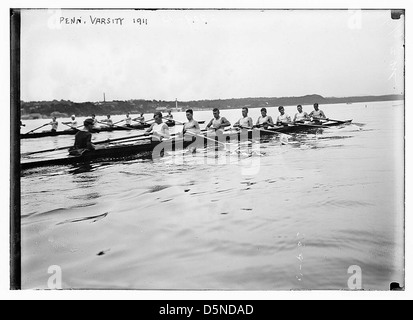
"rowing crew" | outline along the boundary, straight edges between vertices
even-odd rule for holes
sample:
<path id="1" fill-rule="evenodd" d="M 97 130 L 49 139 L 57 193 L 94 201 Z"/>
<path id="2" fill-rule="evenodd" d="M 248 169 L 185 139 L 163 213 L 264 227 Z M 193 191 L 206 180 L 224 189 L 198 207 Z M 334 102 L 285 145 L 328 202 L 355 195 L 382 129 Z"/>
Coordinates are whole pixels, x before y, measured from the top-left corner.
<path id="1" fill-rule="evenodd" d="M 301 124 L 306 122 L 304 121 L 310 121 L 314 122 L 319 123 L 324 120 L 328 120 L 323 111 L 319 109 L 319 104 L 315 103 L 314 106 L 314 111 L 309 114 L 303 111 L 303 107 L 300 105 L 297 106 L 298 113 L 296 113 L 293 120 L 291 118 L 285 111 L 285 107 L 281 106 L 279 108 L 280 115 L 277 117 L 277 121 L 275 123 L 272 117 L 268 115 L 266 108 L 261 109 L 261 115 L 258 119 L 256 124 L 254 127 L 252 118 L 248 116 L 249 108 L 243 108 L 242 112 L 244 117 L 234 124 L 234 127 L 238 128 L 242 128 L 251 129 L 255 127 L 262 127 L 267 128 L 271 126 L 273 127 L 278 126 L 287 126 L 291 124 Z"/>
<path id="2" fill-rule="evenodd" d="M 243 108 L 242 113 L 243 117 L 233 125 L 237 128 L 251 129 L 255 127 L 262 127 L 266 128 L 270 126 L 282 125 L 286 125 L 294 123 L 304 123 L 304 121 L 315 121 L 328 120 L 325 116 L 324 112 L 319 109 L 319 104 L 314 105 L 315 110 L 309 115 L 304 112 L 301 104 L 297 108 L 298 112 L 295 116 L 293 122 L 285 112 L 284 107 L 279 107 L 280 114 L 275 124 L 272 117 L 267 115 L 267 111 L 264 107 L 261 111 L 261 116 L 258 120 L 254 127 L 252 118 L 248 116 L 249 108 Z M 167 124 L 162 121 L 165 119 L 170 122 L 171 117 L 163 117 L 161 112 L 154 113 L 154 122 L 151 126 L 145 133 L 146 136 L 152 136 L 153 141 L 162 141 L 170 139 L 171 135 Z M 78 132 L 75 137 L 75 141 L 74 150 L 83 149 L 94 150 L 95 146 L 92 143 L 92 134 L 94 131 L 95 121 L 94 117 L 84 120 L 84 130 Z M 194 118 L 194 113 L 192 109 L 186 111 L 187 122 L 183 124 L 183 128 L 180 134 L 186 141 L 190 141 L 201 134 L 200 124 Z M 217 135 L 224 133 L 225 128 L 231 127 L 231 123 L 224 117 L 221 117 L 219 109 L 215 108 L 212 113 L 214 117 L 206 127 Z"/>

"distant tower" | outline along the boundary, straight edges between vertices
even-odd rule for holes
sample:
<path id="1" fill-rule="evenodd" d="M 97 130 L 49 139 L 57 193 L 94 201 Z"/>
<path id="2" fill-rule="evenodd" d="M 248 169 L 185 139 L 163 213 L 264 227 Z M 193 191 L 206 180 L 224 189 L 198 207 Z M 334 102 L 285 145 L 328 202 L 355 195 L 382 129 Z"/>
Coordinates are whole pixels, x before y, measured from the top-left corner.
<path id="1" fill-rule="evenodd" d="M 176 97 L 176 110 L 178 110 L 178 101 Z"/>
<path id="2" fill-rule="evenodd" d="M 103 94 L 104 98 L 104 103 L 106 103 L 106 97 L 105 93 Z"/>

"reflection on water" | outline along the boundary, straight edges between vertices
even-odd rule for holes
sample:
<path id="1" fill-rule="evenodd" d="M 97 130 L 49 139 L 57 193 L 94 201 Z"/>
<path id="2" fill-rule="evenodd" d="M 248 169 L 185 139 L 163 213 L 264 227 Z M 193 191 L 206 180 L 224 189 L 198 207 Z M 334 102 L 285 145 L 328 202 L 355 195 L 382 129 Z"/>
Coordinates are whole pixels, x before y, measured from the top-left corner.
<path id="1" fill-rule="evenodd" d="M 374 103 L 367 108 L 355 106 L 326 106 L 325 111 L 337 118 L 354 118 L 359 125 L 343 126 L 294 135 L 285 146 L 277 138 L 271 138 L 259 146 L 255 143 L 219 149 L 216 153 L 206 149 L 195 152 L 168 152 L 161 160 L 140 159 L 28 170 L 22 174 L 22 272 L 24 288 L 47 288 L 49 266 L 56 265 L 63 269 L 63 288 L 175 289 L 244 289 L 249 290 L 310 289 L 348 289 L 349 267 L 357 264 L 363 271 L 363 288 L 388 290 L 391 282 L 403 283 L 403 106 L 388 108 L 388 103 Z M 238 112 L 230 110 L 225 115 L 232 121 L 237 120 Z"/>

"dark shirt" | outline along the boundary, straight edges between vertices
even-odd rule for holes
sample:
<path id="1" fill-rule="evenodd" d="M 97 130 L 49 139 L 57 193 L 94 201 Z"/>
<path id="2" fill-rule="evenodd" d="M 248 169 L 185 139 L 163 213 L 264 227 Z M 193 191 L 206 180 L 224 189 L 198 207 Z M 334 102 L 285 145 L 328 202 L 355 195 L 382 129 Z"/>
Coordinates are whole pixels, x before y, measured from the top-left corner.
<path id="1" fill-rule="evenodd" d="M 79 131 L 75 136 L 75 140 L 74 149 L 83 149 L 94 150 L 95 148 L 91 141 L 92 137 L 92 134 L 89 132 L 83 131 Z"/>

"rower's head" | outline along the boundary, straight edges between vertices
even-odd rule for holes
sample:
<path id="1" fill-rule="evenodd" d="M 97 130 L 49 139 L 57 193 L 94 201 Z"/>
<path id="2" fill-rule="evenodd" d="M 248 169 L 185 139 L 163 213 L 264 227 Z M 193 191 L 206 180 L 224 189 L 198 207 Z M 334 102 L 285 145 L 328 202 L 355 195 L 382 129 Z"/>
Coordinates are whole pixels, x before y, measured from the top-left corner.
<path id="1" fill-rule="evenodd" d="M 107 118 L 110 119 L 111 117 L 111 115 L 107 115 Z"/>
<path id="2" fill-rule="evenodd" d="M 192 109 L 188 109 L 186 112 L 186 116 L 188 120 L 188 121 L 192 121 L 193 119 L 193 111 Z"/>
<path id="3" fill-rule="evenodd" d="M 216 109 L 213 109 L 213 114 L 216 119 L 219 119 L 220 117 L 220 110 L 218 108 L 214 108 Z"/>
<path id="4" fill-rule="evenodd" d="M 267 109 L 266 108 L 262 108 L 261 111 L 261 113 L 262 117 L 266 117 L 267 115 Z"/>
<path id="5" fill-rule="evenodd" d="M 157 124 L 161 124 L 163 122 L 162 119 L 163 121 L 163 116 L 161 112 L 158 112 L 154 113 L 154 119 Z"/>
<path id="6" fill-rule="evenodd" d="M 280 106 L 279 109 L 280 114 L 283 115 L 285 114 L 285 108 L 282 106 Z"/>
<path id="7" fill-rule="evenodd" d="M 250 110 L 246 107 L 244 107 L 242 110 L 242 114 L 245 119 L 248 115 L 249 111 Z"/>
<path id="8" fill-rule="evenodd" d="M 87 129 L 89 131 L 93 130 L 94 124 L 94 120 L 91 118 L 89 118 L 84 121 L 84 125 L 85 129 Z"/>
<path id="9" fill-rule="evenodd" d="M 319 109 L 319 104 L 317 103 L 314 104 L 314 108 L 317 112 Z"/>
<path id="10" fill-rule="evenodd" d="M 75 120 L 76 116 L 75 118 L 75 115 L 72 115 L 71 118 L 73 120 Z"/>
<path id="11" fill-rule="evenodd" d="M 172 114 L 172 110 L 168 110 L 168 115 L 171 115 Z"/>
<path id="12" fill-rule="evenodd" d="M 94 114 L 92 114 L 92 119 L 95 119 L 96 117 L 96 115 Z"/>
<path id="13" fill-rule="evenodd" d="M 144 113 L 141 113 L 140 116 L 143 117 L 144 115 Z"/>
<path id="14" fill-rule="evenodd" d="M 55 121 L 58 119 L 55 117 L 53 117 L 52 120 Z"/>
<path id="15" fill-rule="evenodd" d="M 130 117 L 130 113 L 128 111 L 127 115 L 128 119 Z"/>
<path id="16" fill-rule="evenodd" d="M 301 113 L 303 112 L 303 107 L 300 105 L 298 105 L 297 108 L 298 112 Z"/>

